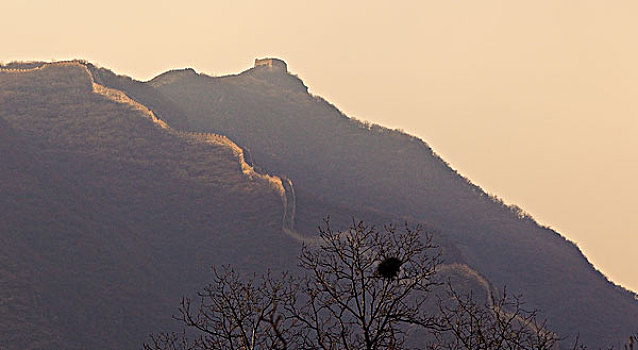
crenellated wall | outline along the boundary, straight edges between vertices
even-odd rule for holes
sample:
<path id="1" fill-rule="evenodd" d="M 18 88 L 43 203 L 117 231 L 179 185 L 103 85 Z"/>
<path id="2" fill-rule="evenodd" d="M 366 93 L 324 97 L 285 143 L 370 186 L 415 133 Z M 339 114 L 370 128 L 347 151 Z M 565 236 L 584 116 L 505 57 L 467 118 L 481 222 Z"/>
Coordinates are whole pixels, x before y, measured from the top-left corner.
<path id="1" fill-rule="evenodd" d="M 30 62 L 16 63 L 14 64 L 34 65 L 34 67 L 26 68 L 16 68 L 4 67 L 0 66 L 0 72 L 16 72 L 14 73 L 30 72 L 44 69 L 50 66 L 76 66 L 80 65 L 84 66 L 87 62 L 83 60 L 67 60 L 69 61 L 49 62 Z M 8 63 L 13 64 L 15 63 Z"/>
<path id="2" fill-rule="evenodd" d="M 212 144 L 230 148 L 234 156 L 239 163 L 242 173 L 252 180 L 258 183 L 266 184 L 276 192 L 280 197 L 283 203 L 284 210 L 283 217 L 286 222 L 287 211 L 291 209 L 288 204 L 286 189 L 283 181 L 280 177 L 257 172 L 254 168 L 245 161 L 244 152 L 240 147 L 227 137 L 222 135 L 211 133 L 200 133 L 186 132 L 175 130 L 166 123 L 155 116 L 153 112 L 145 106 L 132 99 L 121 90 L 113 89 L 97 83 L 93 75 L 87 66 L 87 62 L 82 60 L 71 60 L 73 61 L 49 62 L 43 62 L 40 66 L 29 68 L 10 68 L 0 67 L 0 74 L 14 74 L 46 70 L 50 68 L 63 66 L 80 68 L 85 71 L 90 81 L 93 93 L 100 95 L 114 102 L 128 105 L 140 112 L 140 114 L 152 121 L 155 126 L 171 134 L 177 135 L 183 139 L 193 142 L 200 142 Z M 280 63 L 275 63 L 275 67 L 280 67 Z M 291 188 L 291 183 L 287 183 Z M 277 60 L 284 64 L 283 61 Z"/>
<path id="3" fill-rule="evenodd" d="M 287 72 L 287 65 L 283 60 L 275 58 L 269 58 L 257 59 L 256 57 L 255 62 L 255 67 L 261 66 L 265 66 L 269 68 L 271 70 L 281 70 L 285 72 Z"/>

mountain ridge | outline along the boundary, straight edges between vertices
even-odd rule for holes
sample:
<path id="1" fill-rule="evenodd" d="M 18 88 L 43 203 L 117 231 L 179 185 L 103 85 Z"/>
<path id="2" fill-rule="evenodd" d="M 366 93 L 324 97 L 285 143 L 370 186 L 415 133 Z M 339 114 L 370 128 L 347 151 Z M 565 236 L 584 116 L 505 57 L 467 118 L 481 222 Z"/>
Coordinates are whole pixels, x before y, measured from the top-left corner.
<path id="1" fill-rule="evenodd" d="M 589 340 L 606 345 L 626 335 L 633 324 L 611 326 L 609 320 L 638 314 L 634 311 L 618 312 L 619 305 L 633 306 L 625 298 L 636 296 L 607 280 L 605 284 L 619 290 L 617 296 L 598 286 L 605 276 L 593 267 L 575 244 L 547 227 L 542 227 L 517 207 L 508 207 L 455 171 L 420 138 L 349 118 L 324 99 L 310 94 L 300 78 L 289 74 L 273 73 L 260 66 L 235 75 L 214 78 L 189 70 L 165 73 L 147 82 L 138 82 L 83 61 L 55 63 L 20 63 L 0 71 L 0 135 L 17 135 L 0 139 L 9 150 L 25 149 L 15 154 L 19 175 L 28 173 L 28 157 L 36 157 L 38 180 L 15 186 L 58 201 L 16 204 L 6 200 L 2 208 L 26 223 L 27 215 L 39 214 L 34 225 L 50 221 L 53 228 L 63 230 L 52 218 L 46 219 L 48 205 L 62 220 L 68 215 L 91 235 L 79 230 L 64 240 L 79 245 L 78 258 L 70 258 L 53 240 L 49 243 L 65 260 L 66 265 L 98 292 L 103 286 L 76 266 L 83 264 L 98 272 L 101 266 L 79 249 L 87 246 L 111 271 L 104 278 L 123 288 L 123 280 L 135 280 L 130 294 L 116 290 L 107 306 L 125 302 L 136 313 L 152 316 L 148 324 L 138 319 L 123 342 L 141 337 L 134 330 L 157 330 L 157 314 L 169 316 L 167 296 L 188 293 L 203 277 L 203 263 L 233 262 L 243 269 L 264 267 L 251 259 L 252 253 L 276 263 L 272 266 L 286 269 L 300 241 L 308 242 L 321 217 L 332 213 L 334 225 L 347 225 L 353 215 L 380 224 L 400 218 L 413 223 L 425 223 L 429 231 L 437 231 L 449 258 L 447 268 L 488 283 L 487 291 L 497 291 L 505 284 L 532 300 L 532 306 L 542 297 L 551 301 L 540 305 L 543 312 L 550 306 L 550 326 L 558 325 L 561 334 L 576 335 L 569 330 L 583 324 Z M 152 285 L 150 277 L 138 277 L 138 269 L 160 279 L 165 268 L 172 284 L 181 282 L 186 290 L 172 287 L 170 292 L 153 291 L 154 300 L 162 300 L 159 307 L 149 300 L 135 307 L 131 303 Z M 0 236 L 36 256 L 42 263 L 61 260 L 54 253 L 40 254 L 38 242 L 18 234 Z M 85 348 L 91 341 L 63 330 L 44 327 L 46 335 L 35 336 L 32 344 L 54 338 Z M 32 232 L 32 237 L 52 237 L 44 225 L 31 228 L 3 218 L 2 232 Z M 128 273 L 107 255 L 99 253 L 100 244 L 124 261 L 135 261 L 137 267 Z M 597 312 L 579 309 L 591 301 L 593 311 L 605 304 L 610 311 L 600 314 L 601 321 L 587 319 Z M 27 329 L 37 329 L 47 318 L 20 322 Z M 76 277 L 46 267 L 72 286 Z M 234 256 L 212 246 L 192 246 L 205 240 L 227 248 Z M 25 272 L 38 270 L 11 252 Z M 16 290 L 35 290 L 45 288 L 22 286 L 7 276 Z M 5 179 L 20 178 L 5 166 L 0 172 Z M 228 225 L 231 217 L 251 235 Z M 47 290 L 65 294 L 53 281 Z M 41 190 L 38 181 L 61 190 Z M 612 336 L 595 341 L 604 328 Z M 50 305 L 69 305 L 53 297 Z M 22 198 L 26 195 L 7 193 L 6 198 Z M 578 263 L 575 275 L 566 267 Z M 84 309 L 94 307 L 89 301 L 82 301 Z M 109 310 L 107 320 L 118 318 Z M 538 258 L 540 267 L 529 264 Z M 155 311 L 144 313 L 142 306 Z M 116 242 L 103 241 L 111 236 Z"/>
<path id="2" fill-rule="evenodd" d="M 503 206 L 510 210 L 522 219 L 528 220 L 542 228 L 550 231 L 561 238 L 581 252 L 583 258 L 589 262 L 576 243 L 560 233 L 548 226 L 538 222 L 532 215 L 526 212 L 516 204 L 507 204 L 497 195 L 489 193 L 479 186 L 471 182 L 471 179 L 459 172 L 430 148 L 425 141 L 418 137 L 404 132 L 398 129 L 393 130 L 378 124 L 360 120 L 346 115 L 335 106 L 319 96 L 308 93 L 308 88 L 301 82 L 304 91 L 310 96 L 336 110 L 343 117 L 361 125 L 369 130 L 376 130 L 381 133 L 388 132 L 395 132 L 401 135 L 425 146 L 426 152 L 429 152 L 446 167 L 450 168 L 454 174 L 464 181 L 481 195 L 487 197 L 490 201 Z M 243 75 L 253 75 L 258 71 L 264 76 L 287 76 L 290 78 L 301 81 L 298 77 L 290 73 L 281 71 L 269 71 L 263 66 L 248 69 L 240 73 L 220 76 L 210 76 L 198 73 L 192 68 L 186 68 L 178 70 L 170 70 L 160 74 L 148 81 L 156 88 L 160 88 L 165 85 L 173 83 L 183 79 L 187 79 L 195 76 L 202 79 L 213 79 L 213 80 L 239 77 Z M 603 272 L 598 269 L 590 263 L 593 268 L 612 285 L 633 295 L 638 299 L 638 293 L 622 286 L 606 277 Z M 279 80 L 269 80 L 267 84 L 286 89 L 286 85 L 280 86 L 276 84 Z M 190 74 L 182 74 L 182 71 L 188 71 Z"/>
<path id="3" fill-rule="evenodd" d="M 243 147 L 250 149 L 252 155 L 268 172 L 285 175 L 294 181 L 296 188 L 303 189 L 350 207 L 374 209 L 395 215 L 412 217 L 421 222 L 427 222 L 449 234 L 473 267 L 497 285 L 506 285 L 514 291 L 523 293 L 550 316 L 550 326 L 556 319 L 561 334 L 574 334 L 578 317 L 556 307 L 556 300 L 562 300 L 560 304 L 585 318 L 598 312 L 600 320 L 585 327 L 585 340 L 604 346 L 603 339 L 593 334 L 618 321 L 614 315 L 624 314 L 638 316 L 635 294 L 613 283 L 592 265 L 577 246 L 552 229 L 542 226 L 516 206 L 509 206 L 487 193 L 454 170 L 423 141 L 398 131 L 351 119 L 322 99 L 308 94 L 306 89 L 290 89 L 276 84 L 282 79 L 282 72 L 272 73 L 256 67 L 235 75 L 220 77 L 164 77 L 172 82 L 158 86 L 160 92 L 178 102 L 187 114 L 192 129 L 211 131 L 229 136 Z M 615 297 L 618 304 L 613 312 L 595 301 L 591 311 L 580 310 L 581 303 L 588 303 L 605 289 L 620 292 Z M 638 325 L 627 325 L 627 332 Z"/>
<path id="4" fill-rule="evenodd" d="M 0 157 L 13 157 L 17 164 L 0 166 L 0 178 L 6 179 L 2 188 L 0 239 L 8 244 L 0 246 L 0 255 L 10 263 L 0 266 L 2 289 L 0 346 L 7 349 L 65 348 L 70 349 L 138 347 L 149 333 L 168 326 L 179 296 L 189 293 L 205 281 L 209 264 L 234 263 L 240 270 L 256 271 L 260 265 L 240 252 L 262 256 L 267 265 L 286 267 L 285 261 L 292 260 L 295 245 L 280 234 L 283 209 L 282 197 L 269 180 L 251 172 L 235 146 L 225 138 L 166 131 L 163 124 L 119 94 L 107 93 L 106 97 L 95 93 L 85 69 L 75 64 L 56 64 L 24 72 L 0 72 L 0 132 L 13 136 L 0 140 L 6 144 Z M 273 254 L 273 245 L 279 246 L 281 252 Z"/>

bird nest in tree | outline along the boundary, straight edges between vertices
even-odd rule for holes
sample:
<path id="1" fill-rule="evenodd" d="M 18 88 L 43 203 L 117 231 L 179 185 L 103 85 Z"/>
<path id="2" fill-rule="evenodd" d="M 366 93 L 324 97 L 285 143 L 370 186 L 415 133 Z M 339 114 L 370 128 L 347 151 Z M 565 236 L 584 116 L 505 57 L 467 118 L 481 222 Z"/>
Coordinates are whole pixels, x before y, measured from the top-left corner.
<path id="1" fill-rule="evenodd" d="M 402 263 L 398 258 L 394 257 L 388 257 L 381 261 L 377 267 L 377 273 L 382 277 L 388 279 L 394 279 L 398 274 L 400 270 Z"/>

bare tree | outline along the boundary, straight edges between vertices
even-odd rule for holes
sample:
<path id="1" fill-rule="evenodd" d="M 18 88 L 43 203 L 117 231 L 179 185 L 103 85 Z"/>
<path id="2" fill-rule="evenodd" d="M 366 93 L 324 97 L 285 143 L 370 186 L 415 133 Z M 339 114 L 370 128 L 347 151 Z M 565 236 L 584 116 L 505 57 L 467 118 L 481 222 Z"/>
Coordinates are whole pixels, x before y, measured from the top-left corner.
<path id="1" fill-rule="evenodd" d="M 502 299 L 482 305 L 474 301 L 471 294 L 460 295 L 449 283 L 447 297 L 434 300 L 435 275 L 440 262 L 439 249 L 433 244 L 431 235 L 424 234 L 420 228 L 386 226 L 380 230 L 362 222 L 354 223 L 346 232 L 333 231 L 326 219 L 325 226 L 319 229 L 318 244 L 303 247 L 299 261 L 300 272 L 294 277 L 273 278 L 269 275 L 244 281 L 229 267 L 214 271 L 214 280 L 200 294 L 196 303 L 185 297 L 181 303 L 179 320 L 185 325 L 182 333 L 163 333 L 151 337 L 151 343 L 144 346 L 144 350 L 260 350 L 264 349 L 289 350 L 406 350 L 406 330 L 420 330 L 421 348 L 429 341 L 429 350 L 456 350 L 467 349 L 550 350 L 558 343 L 555 334 L 547 330 L 544 323 L 538 321 L 536 311 L 526 311 L 519 298 L 508 298 L 504 290 Z M 187 340 L 189 333 L 196 335 L 192 341 Z"/>
<path id="2" fill-rule="evenodd" d="M 359 221 L 346 232 L 333 232 L 327 220 L 325 227 L 319 229 L 320 243 L 317 248 L 303 247 L 299 265 L 306 271 L 300 283 L 300 293 L 298 302 L 290 304 L 289 314 L 305 328 L 302 334 L 303 348 L 312 350 L 355 349 L 402 349 L 404 342 L 404 326 L 409 325 L 426 328 L 432 326 L 432 316 L 426 314 L 423 306 L 430 294 L 431 287 L 436 284 L 433 279 L 439 260 L 438 250 L 432 243 L 430 235 L 422 235 L 420 226 L 413 230 L 406 225 L 401 231 L 387 225 L 380 231 Z"/>
<path id="3" fill-rule="evenodd" d="M 199 299 L 194 308 L 190 298 L 183 298 L 179 310 L 181 316 L 177 317 L 185 327 L 183 334 L 163 333 L 151 337 L 151 343 L 143 345 L 145 350 L 198 350 L 203 349 L 230 350 L 259 350 L 263 349 L 282 350 L 299 348 L 290 344 L 299 338 L 290 333 L 297 329 L 294 320 L 285 318 L 282 313 L 284 306 L 294 300 L 292 288 L 296 285 L 285 275 L 277 280 L 269 274 L 259 279 L 254 276 L 244 282 L 231 267 L 225 267 L 220 270 L 213 269 L 214 279 L 202 292 L 198 293 Z M 187 330 L 198 334 L 190 343 L 186 336 Z"/>
<path id="4" fill-rule="evenodd" d="M 486 305 L 479 304 L 473 298 L 471 292 L 464 295 L 460 294 L 448 283 L 448 298 L 439 300 L 438 304 L 439 312 L 436 318 L 436 325 L 433 331 L 436 340 L 427 347 L 432 350 L 504 349 L 521 350 L 548 350 L 556 348 L 559 340 L 555 333 L 547 330 L 545 322 L 538 319 L 536 310 L 528 311 L 524 309 L 520 296 L 509 297 L 505 288 L 501 298 L 497 300 L 489 300 Z"/>

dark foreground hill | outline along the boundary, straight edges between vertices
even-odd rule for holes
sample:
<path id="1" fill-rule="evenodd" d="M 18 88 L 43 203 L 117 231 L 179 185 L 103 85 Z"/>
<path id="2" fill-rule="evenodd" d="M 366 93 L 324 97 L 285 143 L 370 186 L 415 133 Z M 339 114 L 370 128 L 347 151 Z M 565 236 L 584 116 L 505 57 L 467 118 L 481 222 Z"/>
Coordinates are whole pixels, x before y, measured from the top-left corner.
<path id="1" fill-rule="evenodd" d="M 578 249 L 555 232 L 540 226 L 519 210 L 506 207 L 451 170 L 425 143 L 409 135 L 349 119 L 327 102 L 308 94 L 301 80 L 284 72 L 261 67 L 233 76 L 213 78 L 188 70 L 170 71 L 145 84 L 84 62 L 14 64 L 0 71 L 0 343 L 2 349 L 137 349 L 148 333 L 176 327 L 171 319 L 181 295 L 194 293 L 209 277 L 209 265 L 231 264 L 245 272 L 262 271 L 266 265 L 278 270 L 295 267 L 300 237 L 308 238 L 327 214 L 338 228 L 347 225 L 352 215 L 377 224 L 405 219 L 412 223 L 425 222 L 443 248 L 445 261 L 470 264 L 479 274 L 464 265 L 446 265 L 457 276 L 466 276 L 481 288 L 484 275 L 496 290 L 505 285 L 523 294 L 531 307 L 540 307 L 550 326 L 565 336 L 578 334 L 593 347 L 616 343 L 638 328 L 638 305 L 632 294 L 611 284 L 587 262 Z"/>
<path id="2" fill-rule="evenodd" d="M 576 246 L 551 229 L 541 226 L 517 207 L 509 207 L 486 193 L 453 170 L 422 141 L 407 134 L 348 118 L 328 102 L 310 94 L 300 79 L 284 71 L 261 66 L 236 75 L 216 78 L 197 74 L 191 70 L 170 72 L 153 79 L 150 83 L 185 111 L 191 130 L 218 133 L 227 136 L 249 151 L 254 161 L 270 173 L 285 175 L 291 179 L 299 193 L 298 202 L 304 201 L 304 194 L 316 196 L 346 207 L 376 211 L 426 222 L 450 236 L 468 263 L 486 277 L 494 286 L 505 286 L 516 293 L 523 293 L 529 304 L 538 307 L 549 321 L 549 326 L 565 338 L 579 334 L 585 343 L 595 347 L 611 344 L 638 328 L 638 302 L 633 294 L 612 284 L 591 265 Z"/>

